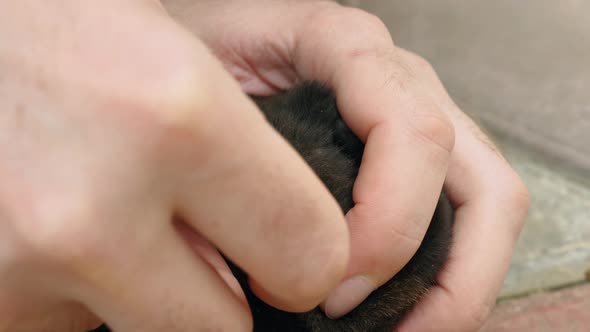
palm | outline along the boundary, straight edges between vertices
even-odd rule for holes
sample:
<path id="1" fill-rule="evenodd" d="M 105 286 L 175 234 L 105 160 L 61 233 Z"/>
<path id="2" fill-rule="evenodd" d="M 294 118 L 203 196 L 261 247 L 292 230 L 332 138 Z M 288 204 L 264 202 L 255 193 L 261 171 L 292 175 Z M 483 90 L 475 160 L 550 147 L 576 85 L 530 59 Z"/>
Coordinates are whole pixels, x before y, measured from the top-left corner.
<path id="1" fill-rule="evenodd" d="M 217 56 L 223 63 L 226 68 L 236 79 L 241 85 L 244 91 L 249 94 L 264 95 L 272 94 L 290 87 L 299 80 L 299 76 L 293 67 L 287 54 L 287 50 L 281 49 L 280 45 L 280 36 L 267 36 L 268 40 L 263 43 L 250 43 L 241 39 L 240 33 L 237 32 L 234 39 L 221 43 L 216 43 L 210 44 Z M 258 36 L 248 34 L 247 38 L 255 39 L 259 40 Z"/>
<path id="2" fill-rule="evenodd" d="M 487 139 L 450 99 L 435 72 L 424 59 L 395 46 L 387 29 L 377 18 L 355 10 L 344 9 L 329 1 L 257 1 L 255 5 L 246 1 L 200 1 L 162 0 L 169 11 L 208 44 L 227 69 L 239 81 L 245 93 L 265 95 L 285 89 L 302 80 L 319 79 L 332 86 L 338 98 L 339 109 L 345 121 L 368 146 L 355 187 L 355 207 L 346 215 L 351 231 L 351 255 L 348 276 L 368 275 L 380 285 L 402 267 L 415 251 L 426 229 L 430 211 L 424 207 L 430 202 L 433 208 L 444 180 L 456 206 L 456 239 L 449 263 L 439 276 L 439 285 L 409 315 L 400 330 L 427 330 L 435 324 L 440 330 L 476 330 L 488 314 L 498 292 L 528 206 L 526 189 L 508 164 L 488 147 Z M 480 174 L 494 174 L 494 181 L 482 181 Z M 496 210 L 499 202 L 510 205 L 511 209 Z M 395 197 L 395 209 L 384 197 Z M 494 246 L 481 246 L 485 242 Z"/>
<path id="3" fill-rule="evenodd" d="M 297 31 L 290 31 L 288 27 L 297 27 L 304 23 L 296 15 L 287 17 L 277 16 L 277 12 L 273 7 L 276 3 L 270 4 L 264 9 L 256 8 L 257 21 L 245 21 L 244 17 L 253 16 L 246 13 L 253 7 L 247 4 L 243 8 L 223 11 L 221 15 L 218 11 L 213 15 L 199 15 L 199 20 L 195 20 L 194 13 L 206 11 L 208 7 L 195 2 L 189 5 L 176 0 L 162 1 L 170 13 L 190 30 L 195 33 L 212 49 L 215 54 L 223 63 L 225 67 L 238 81 L 246 93 L 260 95 L 269 95 L 288 88 L 301 79 L 294 65 L 293 52 Z M 281 26 L 281 28 L 269 32 L 268 26 Z M 285 24 L 287 20 L 297 20 L 299 24 Z"/>

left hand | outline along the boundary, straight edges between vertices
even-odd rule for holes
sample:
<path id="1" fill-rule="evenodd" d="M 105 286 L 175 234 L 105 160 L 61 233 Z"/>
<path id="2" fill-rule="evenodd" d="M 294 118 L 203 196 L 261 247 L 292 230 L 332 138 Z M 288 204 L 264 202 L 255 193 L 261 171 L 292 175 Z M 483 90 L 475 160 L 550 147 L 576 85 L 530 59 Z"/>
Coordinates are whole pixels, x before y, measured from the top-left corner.
<path id="1" fill-rule="evenodd" d="M 351 258 L 345 282 L 333 292 L 324 304 L 325 313 L 334 317 L 341 316 L 354 308 L 371 292 L 398 272 L 417 250 L 427 229 L 443 184 L 456 211 L 455 236 L 449 262 L 438 277 L 438 284 L 400 326 L 400 331 L 473 331 L 481 326 L 492 308 L 509 265 L 511 256 L 528 208 L 528 192 L 519 177 L 481 131 L 451 100 L 434 71 L 424 59 L 395 46 L 387 29 L 379 19 L 363 11 L 344 7 L 329 1 L 198 1 L 166 0 L 162 3 L 180 22 L 206 42 L 248 94 L 266 95 L 284 90 L 303 80 L 316 80 L 324 82 L 334 89 L 341 114 L 349 126 L 367 146 L 354 191 L 355 206 L 346 216 L 351 232 Z"/>

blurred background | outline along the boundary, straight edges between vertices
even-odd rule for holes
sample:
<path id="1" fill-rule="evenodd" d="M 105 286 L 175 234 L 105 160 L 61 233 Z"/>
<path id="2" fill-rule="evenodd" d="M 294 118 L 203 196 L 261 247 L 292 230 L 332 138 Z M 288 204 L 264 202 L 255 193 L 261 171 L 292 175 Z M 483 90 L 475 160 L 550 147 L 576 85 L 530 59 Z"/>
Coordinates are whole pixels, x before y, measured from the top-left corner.
<path id="1" fill-rule="evenodd" d="M 364 0 L 350 0 L 348 4 L 362 8 L 379 16 L 388 26 L 396 44 L 413 51 L 429 60 L 458 105 L 490 131 L 513 166 L 525 180 L 531 193 L 530 215 L 518 245 L 499 303 L 483 331 L 589 331 L 590 321 L 590 271 L 590 2 L 578 0 L 469 1 L 449 0 L 428 1 Z"/>

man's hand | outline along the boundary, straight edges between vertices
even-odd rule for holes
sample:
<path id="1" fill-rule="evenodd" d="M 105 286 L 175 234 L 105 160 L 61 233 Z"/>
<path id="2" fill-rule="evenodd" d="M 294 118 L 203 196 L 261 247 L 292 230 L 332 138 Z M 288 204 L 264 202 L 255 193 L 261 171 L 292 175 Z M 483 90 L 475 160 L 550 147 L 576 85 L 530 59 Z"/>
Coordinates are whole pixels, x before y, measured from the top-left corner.
<path id="1" fill-rule="evenodd" d="M 44 2 L 23 0 L 2 2 L 0 32 L 0 246 L 0 331 L 84 331 L 104 320 L 117 331 L 190 331 L 201 330 L 250 331 L 251 319 L 246 302 L 215 247 L 250 274 L 255 289 L 267 301 L 287 310 L 306 310 L 316 306 L 343 277 L 349 253 L 348 230 L 336 202 L 292 148 L 265 122 L 264 118 L 222 66 L 199 41 L 170 19 L 156 0 L 82 2 L 74 0 Z"/>
<path id="2" fill-rule="evenodd" d="M 379 19 L 362 11 L 343 7 L 328 1 L 200 1 L 164 0 L 164 4 L 171 13 L 207 43 L 248 93 L 269 94 L 289 87 L 301 80 L 319 80 L 325 82 L 335 90 L 339 107 L 346 122 L 367 145 L 354 191 L 355 206 L 346 216 L 351 234 L 351 260 L 345 280 L 322 305 L 329 316 L 338 317 L 350 311 L 377 287 L 389 279 L 403 267 L 417 250 L 427 228 L 443 185 L 456 210 L 455 237 L 449 261 L 438 278 L 438 284 L 401 326 L 401 331 L 473 331 L 482 325 L 496 299 L 528 209 L 528 193 L 522 182 L 486 136 L 451 100 L 430 65 L 423 59 L 394 45 L 386 28 Z"/>

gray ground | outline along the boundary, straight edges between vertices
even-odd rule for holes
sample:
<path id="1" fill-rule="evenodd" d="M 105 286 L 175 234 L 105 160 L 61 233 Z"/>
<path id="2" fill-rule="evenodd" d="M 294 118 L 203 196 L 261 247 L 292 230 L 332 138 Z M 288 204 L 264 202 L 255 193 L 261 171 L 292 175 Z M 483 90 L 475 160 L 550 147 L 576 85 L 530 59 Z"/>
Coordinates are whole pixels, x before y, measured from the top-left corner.
<path id="1" fill-rule="evenodd" d="M 433 64 L 454 99 L 463 109 L 477 118 L 494 133 L 504 152 L 528 185 L 532 196 L 530 215 L 520 241 L 502 295 L 508 296 L 561 287 L 583 281 L 585 272 L 590 266 L 590 14 L 590 2 L 577 0 L 469 1 L 441 0 L 437 1 L 419 0 L 410 1 L 362 0 L 360 6 L 380 16 L 388 26 L 397 44 L 421 54 Z"/>

